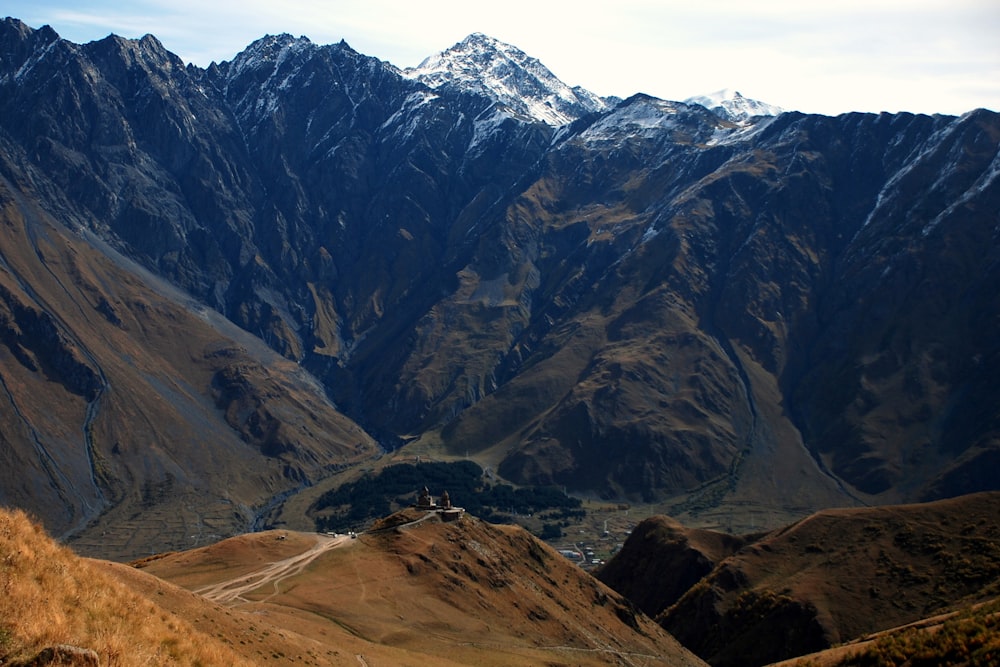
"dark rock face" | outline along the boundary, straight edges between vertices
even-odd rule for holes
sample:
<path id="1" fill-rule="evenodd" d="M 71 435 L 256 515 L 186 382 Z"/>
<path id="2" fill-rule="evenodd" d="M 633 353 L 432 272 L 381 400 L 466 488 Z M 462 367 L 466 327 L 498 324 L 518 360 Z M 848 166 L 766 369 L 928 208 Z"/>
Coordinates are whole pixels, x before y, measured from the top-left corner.
<path id="1" fill-rule="evenodd" d="M 944 484 L 977 459 L 988 470 L 995 454 L 996 417 L 981 402 L 992 394 L 981 374 L 995 371 L 997 345 L 986 332 L 996 323 L 998 274 L 996 226 L 984 212 L 995 209 L 999 196 L 995 176 L 998 133 L 994 114 L 976 112 L 936 130 L 886 184 L 864 225 L 843 254 L 837 283 L 827 292 L 830 300 L 808 354 L 811 363 L 793 395 L 803 430 L 816 449 L 829 457 L 834 471 L 865 492 L 876 494 L 906 482 L 915 467 L 944 464 L 941 476 L 921 493 L 925 499 L 940 497 Z M 971 483 L 966 492 L 985 488 Z"/>
<path id="2" fill-rule="evenodd" d="M 102 387 L 102 379 L 80 356 L 74 345 L 59 328 L 49 313 L 33 308 L 32 304 L 24 303 L 14 294 L 0 286 L 0 339 L 19 363 L 29 372 L 38 372 L 55 382 L 62 383 L 66 390 L 89 400 L 95 400 Z"/>
<path id="3" fill-rule="evenodd" d="M 486 95 L 451 85 L 434 90 L 343 44 L 321 46 L 285 35 L 260 39 L 234 59 L 204 70 L 184 65 L 150 36 L 134 42 L 113 37 L 81 47 L 9 19 L 0 26 L 0 143 L 3 172 L 67 225 L 89 230 L 180 286 L 319 378 L 335 404 L 388 445 L 427 433 L 452 453 L 492 452 L 502 475 L 517 482 L 558 484 L 603 496 L 656 500 L 699 489 L 701 507 L 731 496 L 750 501 L 766 495 L 785 508 L 934 497 L 994 486 L 998 447 L 997 372 L 997 157 L 1000 117 L 985 110 L 954 117 L 850 114 L 834 118 L 789 113 L 737 127 L 696 106 L 637 96 L 557 129 L 515 114 Z M 258 424 L 237 420 L 245 436 L 282 451 L 263 413 Z M 218 377 L 213 387 L 225 405 L 241 405 L 232 378 Z M 766 479 L 794 474 L 801 485 Z"/>
<path id="4" fill-rule="evenodd" d="M 45 648 L 29 661 L 22 663 L 24 667 L 46 667 L 54 665 L 60 665 L 82 667 L 96 667 L 100 664 L 98 654 L 93 650 L 65 644 L 61 644 Z"/>
<path id="5" fill-rule="evenodd" d="M 752 592 L 743 594 L 736 606 L 719 615 L 713 605 L 721 601 L 706 594 L 694 603 L 698 606 L 685 605 L 684 610 L 689 616 L 681 622 L 672 616 L 664 625 L 681 643 L 714 667 L 731 667 L 765 665 L 791 657 L 812 653 L 829 647 L 830 643 L 825 637 L 823 628 L 817 619 L 817 611 L 812 605 L 769 591 L 762 594 Z"/>

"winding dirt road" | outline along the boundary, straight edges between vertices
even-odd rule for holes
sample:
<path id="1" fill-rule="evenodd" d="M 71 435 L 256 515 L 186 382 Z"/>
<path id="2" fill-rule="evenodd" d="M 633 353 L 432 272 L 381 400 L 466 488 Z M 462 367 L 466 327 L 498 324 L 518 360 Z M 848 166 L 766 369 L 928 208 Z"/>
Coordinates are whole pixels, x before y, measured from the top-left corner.
<path id="1" fill-rule="evenodd" d="M 215 602 L 224 604 L 236 601 L 249 602 L 241 596 L 271 583 L 275 591 L 267 599 L 279 593 L 278 586 L 281 581 L 302 572 L 308 565 L 325 552 L 342 545 L 350 540 L 350 536 L 344 535 L 334 537 L 317 534 L 315 545 L 306 551 L 291 557 L 271 563 L 257 571 L 195 590 L 195 592 Z"/>

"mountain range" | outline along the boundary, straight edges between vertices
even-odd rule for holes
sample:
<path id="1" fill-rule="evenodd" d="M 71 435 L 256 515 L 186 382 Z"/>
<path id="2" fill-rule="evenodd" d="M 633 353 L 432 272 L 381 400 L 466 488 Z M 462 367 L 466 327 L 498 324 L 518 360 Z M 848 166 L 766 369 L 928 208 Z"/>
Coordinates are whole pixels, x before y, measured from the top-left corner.
<path id="1" fill-rule="evenodd" d="M 344 42 L 323 46 L 286 35 L 262 37 L 233 59 L 204 68 L 186 65 L 151 36 L 76 44 L 8 17 L 0 25 L 0 358 L 3 469 L 0 502 L 27 508 L 83 552 L 118 558 L 195 545 L 258 526 L 290 496 L 394 449 L 437 458 L 468 457 L 514 484 L 556 485 L 583 497 L 658 505 L 679 519 L 738 532 L 780 525 L 822 508 L 930 500 L 997 488 L 1000 463 L 998 245 L 1000 115 L 976 109 L 960 117 L 901 114 L 822 116 L 780 111 L 736 95 L 677 103 L 640 94 L 618 101 L 569 87 L 520 50 L 478 33 L 408 71 L 357 52 Z"/>

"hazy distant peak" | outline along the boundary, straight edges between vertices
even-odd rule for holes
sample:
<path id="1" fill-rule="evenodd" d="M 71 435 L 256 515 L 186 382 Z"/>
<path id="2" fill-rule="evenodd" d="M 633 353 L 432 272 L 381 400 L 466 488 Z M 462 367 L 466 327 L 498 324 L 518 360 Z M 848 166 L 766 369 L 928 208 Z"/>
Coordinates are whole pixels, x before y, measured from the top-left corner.
<path id="1" fill-rule="evenodd" d="M 743 122 L 759 116 L 776 116 L 781 114 L 784 110 L 780 107 L 757 100 L 745 97 L 738 91 L 731 89 L 724 89 L 705 95 L 690 97 L 684 101 L 688 104 L 698 104 L 705 107 L 722 118 L 736 122 Z"/>

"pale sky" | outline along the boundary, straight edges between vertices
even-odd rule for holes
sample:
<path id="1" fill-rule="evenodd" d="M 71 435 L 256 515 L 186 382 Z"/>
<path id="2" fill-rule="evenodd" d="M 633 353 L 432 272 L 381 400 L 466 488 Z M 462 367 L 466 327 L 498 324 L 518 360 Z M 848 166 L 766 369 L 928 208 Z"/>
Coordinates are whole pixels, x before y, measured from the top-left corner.
<path id="1" fill-rule="evenodd" d="M 345 39 L 356 51 L 405 67 L 417 65 L 424 57 L 447 48 L 476 31 L 515 45 L 539 60 L 568 85 L 580 85 L 600 95 L 627 96 L 639 92 L 674 101 L 727 88 L 783 108 L 832 115 L 850 111 L 960 114 L 979 107 L 1000 111 L 1000 0 L 671 0 L 618 0 L 614 2 L 515 0 L 481 3 L 471 0 L 130 0 L 2 0 L 0 14 L 17 17 L 35 29 L 49 23 L 63 38 L 82 44 L 114 33 L 133 39 L 151 33 L 186 62 L 202 66 L 232 58 L 258 37 L 286 32 L 324 45 Z"/>

